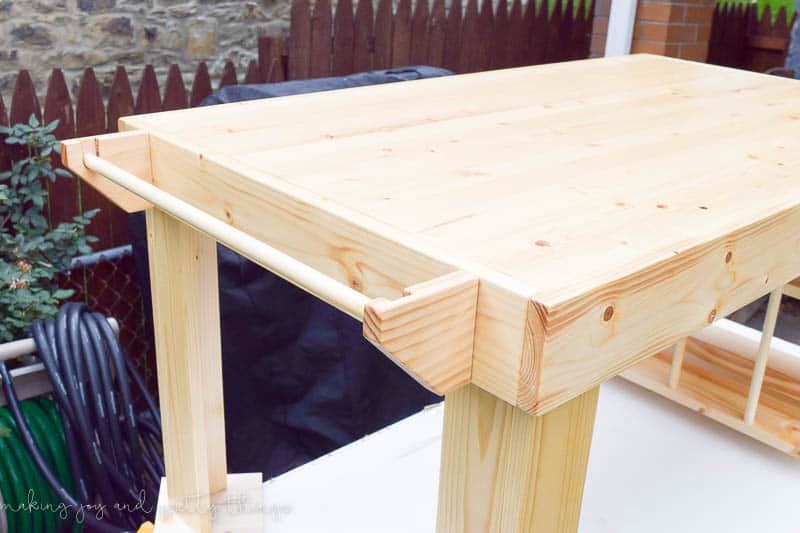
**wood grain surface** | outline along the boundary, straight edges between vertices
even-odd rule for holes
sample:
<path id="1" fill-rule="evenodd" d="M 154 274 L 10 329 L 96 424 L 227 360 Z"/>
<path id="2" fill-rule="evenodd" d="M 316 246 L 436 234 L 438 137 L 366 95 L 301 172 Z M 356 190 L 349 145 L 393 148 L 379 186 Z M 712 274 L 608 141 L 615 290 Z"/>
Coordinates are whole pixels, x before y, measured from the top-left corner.
<path id="1" fill-rule="evenodd" d="M 653 353 L 800 275 L 800 86 L 791 80 L 654 56 L 638 55 L 504 70 L 126 118 L 123 127 L 150 132 L 154 184 L 375 297 L 397 298 L 407 286 L 461 269 L 480 277 L 472 380 L 475 384 L 531 413 L 543 413 L 589 389 Z"/>

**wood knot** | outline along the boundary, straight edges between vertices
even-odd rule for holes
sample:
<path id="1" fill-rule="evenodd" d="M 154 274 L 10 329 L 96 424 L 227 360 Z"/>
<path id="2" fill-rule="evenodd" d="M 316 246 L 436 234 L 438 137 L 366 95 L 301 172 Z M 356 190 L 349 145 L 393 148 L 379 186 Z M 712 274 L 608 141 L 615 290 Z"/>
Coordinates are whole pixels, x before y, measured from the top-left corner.
<path id="1" fill-rule="evenodd" d="M 728 264 L 731 262 L 732 258 L 732 252 L 730 251 L 728 251 L 725 256 L 725 263 Z"/>
<path id="2" fill-rule="evenodd" d="M 603 315 L 603 320 L 606 322 L 610 321 L 613 317 L 615 312 L 614 308 L 611 304 L 605 308 Z"/>

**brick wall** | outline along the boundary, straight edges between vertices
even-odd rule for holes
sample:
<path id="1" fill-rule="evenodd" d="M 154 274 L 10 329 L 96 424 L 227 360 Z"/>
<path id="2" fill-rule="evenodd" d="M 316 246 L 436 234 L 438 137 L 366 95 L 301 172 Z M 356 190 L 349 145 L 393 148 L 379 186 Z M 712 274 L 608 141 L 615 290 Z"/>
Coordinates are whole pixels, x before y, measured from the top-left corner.
<path id="1" fill-rule="evenodd" d="M 637 9 L 631 53 L 652 53 L 691 60 L 702 61 L 706 60 L 715 0 L 639 0 Z M 591 45 L 591 53 L 593 57 L 602 56 L 604 52 L 610 7 L 610 0 L 597 0 Z"/>
<path id="2" fill-rule="evenodd" d="M 639 0 L 632 47 L 632 53 L 652 53 L 698 61 L 705 61 L 707 56 L 713 13 L 716 2 L 712 0 Z"/>

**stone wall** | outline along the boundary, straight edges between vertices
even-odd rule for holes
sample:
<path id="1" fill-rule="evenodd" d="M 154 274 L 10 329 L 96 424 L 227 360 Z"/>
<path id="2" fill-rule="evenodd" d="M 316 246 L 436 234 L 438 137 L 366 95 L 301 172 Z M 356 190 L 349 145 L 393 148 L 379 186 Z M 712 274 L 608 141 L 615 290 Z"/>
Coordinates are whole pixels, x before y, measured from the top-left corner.
<path id="1" fill-rule="evenodd" d="M 55 67 L 62 67 L 68 81 L 76 83 L 84 67 L 92 66 L 106 89 L 117 64 L 125 65 L 133 85 L 137 84 L 144 64 L 153 63 L 162 84 L 170 63 L 179 63 L 188 86 L 198 61 L 206 60 L 215 86 L 226 60 L 233 60 L 241 81 L 249 61 L 257 57 L 257 38 L 261 35 L 288 35 L 290 0 L 263 0 L 241 1 L 213 0 L 0 0 L 0 93 L 8 100 L 18 69 L 29 69 L 40 94 L 44 93 L 50 70 Z"/>

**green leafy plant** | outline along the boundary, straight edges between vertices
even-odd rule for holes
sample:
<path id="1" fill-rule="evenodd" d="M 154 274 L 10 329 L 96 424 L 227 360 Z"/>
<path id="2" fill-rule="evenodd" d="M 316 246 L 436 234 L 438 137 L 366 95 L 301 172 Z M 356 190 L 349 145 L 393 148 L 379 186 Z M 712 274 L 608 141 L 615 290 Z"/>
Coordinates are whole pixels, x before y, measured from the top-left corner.
<path id="1" fill-rule="evenodd" d="M 786 16 L 787 22 L 791 23 L 792 18 L 796 10 L 796 0 L 716 0 L 719 5 L 746 5 L 755 4 L 757 9 L 757 15 L 759 19 L 762 17 L 765 7 L 770 5 L 771 19 L 770 23 L 774 24 L 776 20 L 781 7 L 786 8 Z"/>
<path id="2" fill-rule="evenodd" d="M 73 177 L 67 170 L 53 167 L 51 157 L 60 151 L 60 146 L 53 133 L 58 125 L 58 120 L 44 126 L 32 115 L 27 124 L 22 123 L 7 127 L 0 126 L 0 135 L 7 135 L 6 144 L 22 146 L 27 152 L 26 157 L 13 163 L 10 171 L 0 173 L 0 343 L 26 336 L 30 325 L 34 320 L 55 315 L 61 301 L 72 296 L 74 291 L 59 288 L 57 277 L 59 273 L 68 270 L 74 257 L 92 252 L 89 244 L 98 240 L 86 234 L 85 229 L 97 212 L 93 209 L 75 217 L 72 222 L 64 222 L 55 227 L 50 226 L 47 219 L 48 193 L 45 179 L 53 183 L 58 178 L 68 179 Z"/>

